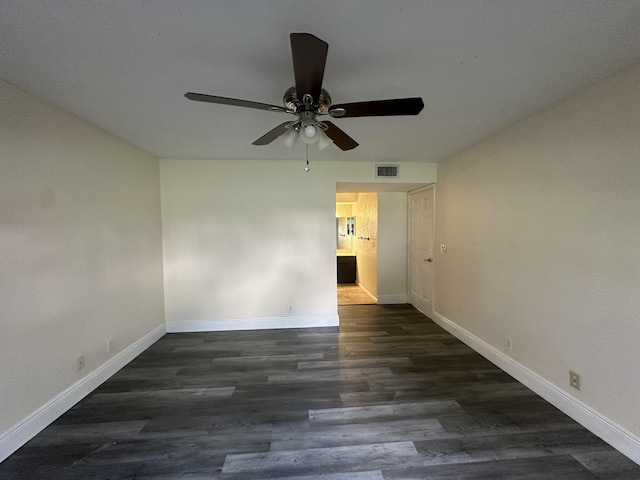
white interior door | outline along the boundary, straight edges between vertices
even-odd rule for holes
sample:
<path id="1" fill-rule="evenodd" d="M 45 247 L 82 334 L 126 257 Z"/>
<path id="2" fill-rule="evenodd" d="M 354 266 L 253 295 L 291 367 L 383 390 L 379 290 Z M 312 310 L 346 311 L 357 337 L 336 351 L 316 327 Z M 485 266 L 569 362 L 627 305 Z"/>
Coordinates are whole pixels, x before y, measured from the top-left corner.
<path id="1" fill-rule="evenodd" d="M 409 208 L 410 224 L 409 247 L 410 251 L 409 266 L 409 300 L 412 305 L 427 315 L 431 316 L 433 312 L 433 300 L 434 266 L 433 262 L 434 256 L 433 242 L 434 224 L 434 188 L 432 186 L 409 194 Z"/>

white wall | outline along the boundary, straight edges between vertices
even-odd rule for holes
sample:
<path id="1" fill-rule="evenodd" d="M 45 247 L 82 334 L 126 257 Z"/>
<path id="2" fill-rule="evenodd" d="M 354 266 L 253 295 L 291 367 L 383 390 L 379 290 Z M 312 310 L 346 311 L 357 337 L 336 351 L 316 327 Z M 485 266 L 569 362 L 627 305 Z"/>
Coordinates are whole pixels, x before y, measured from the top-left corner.
<path id="1" fill-rule="evenodd" d="M 335 212 L 336 182 L 375 182 L 374 163 L 333 161 L 313 162 L 309 173 L 303 172 L 304 162 L 270 161 L 181 160 L 161 159 L 162 208 L 165 268 L 165 308 L 169 330 L 176 331 L 257 327 L 264 326 L 299 326 L 316 323 L 337 324 Z M 419 183 L 435 182 L 435 164 L 402 164 L 402 171 Z M 287 305 L 292 305 L 294 312 L 287 312 Z"/>
<path id="2" fill-rule="evenodd" d="M 0 271 L 0 437 L 59 394 L 164 322 L 162 280 L 161 231 L 158 160 L 123 142 L 5 83 L 0 83 Z M 85 355 L 86 367 L 78 373 L 76 357 Z M 106 341 L 115 338 L 115 351 L 107 355 Z"/>
<path id="3" fill-rule="evenodd" d="M 514 126 L 468 150 L 438 164 L 438 183 L 436 244 L 446 243 L 449 251 L 436 257 L 435 310 L 445 319 L 512 359 L 635 435 L 640 434 L 640 170 L 640 64 Z M 581 374 L 582 386 L 580 392 L 568 387 L 569 368 Z M 505 335 L 513 338 L 513 352 L 506 352 L 502 345 Z"/>
<path id="4" fill-rule="evenodd" d="M 325 161 L 312 163 L 312 173 L 317 167 L 321 168 L 324 173 L 330 176 L 333 183 L 344 183 L 366 184 L 365 187 L 372 183 L 389 184 L 401 184 L 412 183 L 416 184 L 435 183 L 437 175 L 437 164 L 424 162 L 402 162 L 394 161 L 393 163 L 399 165 L 399 170 L 401 174 L 400 178 L 383 178 L 375 176 L 376 170 L 376 164 L 373 162 L 353 162 L 344 161 Z M 341 201 L 352 201 L 348 194 L 337 194 Z M 357 187 L 354 191 L 364 191 Z"/>
<path id="5" fill-rule="evenodd" d="M 399 303 L 407 303 L 407 226 L 408 216 L 407 193 L 401 192 L 379 192 L 378 197 L 378 236 L 377 249 L 378 253 L 377 294 L 378 304 Z"/>
<path id="6" fill-rule="evenodd" d="M 336 317 L 335 292 L 335 185 L 318 179 L 318 174 L 305 173 L 297 162 L 163 160 L 161 165 L 165 271 L 166 322 L 196 321 L 215 322 L 237 320 L 230 328 L 241 328 L 241 321 L 288 317 L 296 319 L 309 316 Z M 293 312 L 287 312 L 287 306 L 292 304 Z"/>

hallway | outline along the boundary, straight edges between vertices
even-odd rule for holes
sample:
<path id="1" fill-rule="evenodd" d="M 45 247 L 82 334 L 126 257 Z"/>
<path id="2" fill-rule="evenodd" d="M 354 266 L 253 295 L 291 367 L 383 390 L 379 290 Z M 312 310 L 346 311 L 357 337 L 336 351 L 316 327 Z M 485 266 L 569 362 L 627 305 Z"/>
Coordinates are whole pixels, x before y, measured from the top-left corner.
<path id="1" fill-rule="evenodd" d="M 339 306 L 350 305 L 358 305 L 377 304 L 376 299 L 367 293 L 363 288 L 356 284 L 338 284 L 337 289 L 337 301 Z"/>

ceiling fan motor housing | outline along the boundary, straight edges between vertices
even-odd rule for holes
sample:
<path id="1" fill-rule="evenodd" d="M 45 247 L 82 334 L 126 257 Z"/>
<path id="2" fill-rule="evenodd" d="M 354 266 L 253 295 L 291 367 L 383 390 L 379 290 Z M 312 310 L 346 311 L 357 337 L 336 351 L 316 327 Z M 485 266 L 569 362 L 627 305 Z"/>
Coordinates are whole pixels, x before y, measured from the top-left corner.
<path id="1" fill-rule="evenodd" d="M 317 103 L 308 106 L 300 99 L 298 97 L 295 86 L 292 86 L 285 91 L 283 98 L 283 105 L 289 110 L 299 113 L 306 110 L 312 110 L 314 113 L 327 114 L 331 105 L 331 98 L 328 92 L 323 88 L 320 93 Z"/>

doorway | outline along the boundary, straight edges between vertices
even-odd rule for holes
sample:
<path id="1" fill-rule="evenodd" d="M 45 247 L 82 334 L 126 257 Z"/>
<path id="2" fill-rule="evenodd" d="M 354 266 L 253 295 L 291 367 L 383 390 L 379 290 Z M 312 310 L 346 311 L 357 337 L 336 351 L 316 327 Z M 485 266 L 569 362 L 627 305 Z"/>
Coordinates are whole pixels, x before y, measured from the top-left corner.
<path id="1" fill-rule="evenodd" d="M 337 290 L 337 305 L 353 305 L 376 304 L 377 276 L 377 193 L 365 192 L 336 192 Z"/>
<path id="2" fill-rule="evenodd" d="M 356 284 L 363 288 L 370 298 L 361 300 L 366 303 L 387 304 L 409 304 L 409 229 L 409 193 L 428 186 L 423 183 L 397 183 L 388 181 L 377 183 L 336 183 L 336 207 L 340 201 L 353 203 L 349 213 L 354 219 L 355 231 L 351 253 L 355 256 L 357 272 Z M 352 296 L 337 300 L 339 305 L 355 300 Z M 335 235 L 339 235 L 337 226 Z"/>

